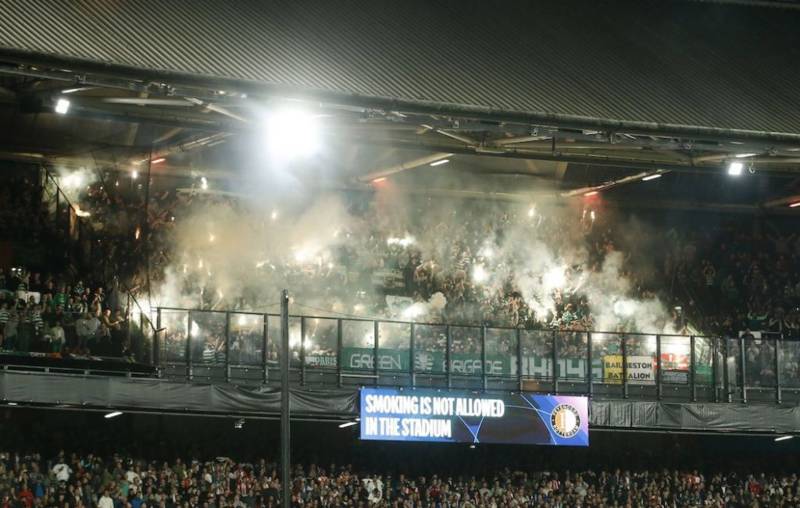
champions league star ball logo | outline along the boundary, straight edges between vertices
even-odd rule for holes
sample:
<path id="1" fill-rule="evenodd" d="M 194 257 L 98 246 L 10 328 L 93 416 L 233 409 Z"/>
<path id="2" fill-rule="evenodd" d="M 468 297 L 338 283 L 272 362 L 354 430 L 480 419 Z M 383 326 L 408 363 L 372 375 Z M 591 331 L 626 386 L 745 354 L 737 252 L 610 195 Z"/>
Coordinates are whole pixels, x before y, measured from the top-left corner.
<path id="1" fill-rule="evenodd" d="M 562 438 L 570 438 L 576 435 L 579 431 L 581 422 L 579 414 L 576 408 L 568 404 L 560 404 L 553 409 L 551 413 L 551 425 L 555 433 Z"/>

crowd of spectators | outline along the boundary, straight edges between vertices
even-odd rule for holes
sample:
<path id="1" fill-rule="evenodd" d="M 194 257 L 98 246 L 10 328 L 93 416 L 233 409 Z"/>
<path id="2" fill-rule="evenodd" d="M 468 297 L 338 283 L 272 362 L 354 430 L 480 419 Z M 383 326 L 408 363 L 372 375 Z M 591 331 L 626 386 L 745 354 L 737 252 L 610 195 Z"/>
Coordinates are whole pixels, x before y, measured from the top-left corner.
<path id="1" fill-rule="evenodd" d="M 312 302 L 327 313 L 436 321 L 464 324 L 581 331 L 597 329 L 588 287 L 580 287 L 584 280 L 602 269 L 603 260 L 612 253 L 625 260 L 618 276 L 628 282 L 625 297 L 635 302 L 659 299 L 669 314 L 659 317 L 658 330 L 635 330 L 637 320 L 620 318 L 617 326 L 607 331 L 670 331 L 684 333 L 737 335 L 741 331 L 768 331 L 796 337 L 800 332 L 800 240 L 791 233 L 760 239 L 721 227 L 698 232 L 689 227 L 664 229 L 666 243 L 640 263 L 636 257 L 638 247 L 627 232 L 628 224 L 611 216 L 582 213 L 527 216 L 523 209 L 511 212 L 475 205 L 458 211 L 458 220 L 449 218 L 405 223 L 402 227 L 384 223 L 370 206 L 360 213 L 369 218 L 365 227 L 341 233 L 349 239 L 333 249 L 326 263 L 315 259 L 302 264 L 292 259 L 273 260 L 268 267 L 259 267 L 244 284 L 263 285 L 270 276 L 293 288 L 296 302 Z M 556 258 L 571 259 L 576 249 L 583 250 L 579 264 L 564 260 L 563 283 L 543 298 L 520 286 L 520 265 L 512 267 L 502 265 L 517 254 L 509 254 L 506 236 L 516 234 L 524 227 L 533 239 L 546 239 L 548 249 Z M 198 304 L 207 308 L 264 310 L 256 289 L 245 288 L 237 301 L 220 304 L 210 282 Z M 393 310 L 387 299 L 398 297 L 431 304 L 436 294 L 442 294 L 445 306 L 421 317 Z M 157 248 L 163 267 L 169 265 L 169 252 Z M 519 256 L 531 255 L 522 242 Z M 447 238 L 434 246 L 431 240 Z M 416 211 L 424 216 L 424 205 Z"/>
<path id="2" fill-rule="evenodd" d="M 595 204 L 556 213 L 523 207 L 476 203 L 454 206 L 450 213 L 430 212 L 431 200 L 408 201 L 402 220 L 376 209 L 376 203 L 362 198 L 348 200 L 353 226 L 333 232 L 342 237 L 321 259 L 276 258 L 256 266 L 234 300 L 223 299 L 210 270 L 200 278 L 184 263 L 180 291 L 199 295 L 190 307 L 251 311 L 276 311 L 265 305 L 263 287 L 290 287 L 301 313 L 447 322 L 457 324 L 562 330 L 561 352 L 582 351 L 585 341 L 580 331 L 597 329 L 596 315 L 586 280 L 603 269 L 603 262 L 612 254 L 623 260 L 618 276 L 626 281 L 624 297 L 636 301 L 659 300 L 668 311 L 654 323 L 658 330 L 637 330 L 637 320 L 621 317 L 609 331 L 670 331 L 681 333 L 738 335 L 742 331 L 765 331 L 800 336 L 800 237 L 793 233 L 751 234 L 734 227 L 652 226 L 631 232 L 631 223 Z M 41 300 L 17 299 L 19 283 L 6 274 L 4 286 L 8 323 L 0 324 L 4 347 L 22 350 L 68 350 L 78 352 L 121 352 L 127 348 L 120 340 L 105 340 L 114 336 L 127 315 L 121 305 L 91 306 L 94 293 L 77 295 L 80 280 L 122 280 L 124 287 L 142 288 L 138 296 L 144 299 L 164 281 L 165 273 L 187 254 L 172 251 L 177 225 L 197 210 L 215 204 L 245 213 L 247 206 L 235 198 L 200 192 L 155 191 L 148 197 L 140 180 L 122 181 L 105 172 L 105 177 L 87 186 L 80 198 L 92 239 L 90 264 L 96 271 L 81 276 L 47 280 L 29 273 L 30 283 L 42 292 Z M 536 256 L 528 244 L 545 241 L 550 264 L 563 267 L 561 282 L 542 295 L 519 283 L 532 275 L 540 286 L 545 273 L 524 273 L 526 260 Z M 199 359 L 217 357 L 224 349 L 223 335 L 210 326 L 209 341 L 201 342 L 191 354 Z M 259 356 L 256 332 L 238 333 L 236 353 L 246 358 Z M 480 343 L 474 332 L 452 338 L 454 352 L 477 353 Z M 419 340 L 432 350 L 445 349 L 445 334 L 421 330 Z M 655 230 L 666 239 L 658 250 L 640 241 Z M 516 346 L 502 337 L 492 348 L 500 355 Z M 333 341 L 320 339 L 316 353 L 325 355 Z M 653 250 L 646 262 L 638 262 L 641 246 Z M 407 312 L 414 302 L 425 309 L 417 314 Z M 386 334 L 381 345 L 391 347 L 391 334 Z M 397 300 L 405 301 L 406 311 L 397 311 Z M 371 346 L 366 333 L 362 347 Z M 81 317 L 88 309 L 87 326 Z M 62 303 L 55 295 L 67 295 Z M 96 330 L 87 337 L 84 329 Z"/>
<path id="3" fill-rule="evenodd" d="M 127 302 L 123 301 L 117 284 L 113 284 L 108 291 L 101 285 L 89 285 L 78 279 L 73 285 L 67 277 L 30 272 L 23 268 L 15 268 L 7 272 L 0 270 L 0 350 L 20 352 L 109 356 L 124 356 L 127 352 L 126 335 L 124 329 Z"/>
<path id="4" fill-rule="evenodd" d="M 540 471 L 507 468 L 473 477 L 446 472 L 429 476 L 414 476 L 400 472 L 382 474 L 358 471 L 351 466 L 313 465 L 293 467 L 290 504 L 294 507 L 432 507 L 487 508 L 536 506 L 545 507 L 735 507 L 754 506 L 791 507 L 800 504 L 800 479 L 796 473 L 777 474 L 687 470 L 630 470 Z M 0 505 L 4 508 L 64 508 L 278 507 L 282 490 L 277 465 L 265 459 L 248 462 L 238 462 L 226 457 L 217 457 L 212 460 L 181 459 L 159 462 L 116 454 L 111 456 L 67 454 L 63 452 L 52 458 L 37 453 L 27 454 L 0 452 Z"/>
<path id="5" fill-rule="evenodd" d="M 106 171 L 105 177 L 89 186 L 80 206 L 91 211 L 91 222 L 100 240 L 93 256 L 104 267 L 103 278 L 118 276 L 130 287 L 159 287 L 169 267 L 183 266 L 182 291 L 198 294 L 190 307 L 266 311 L 263 287 L 291 287 L 297 303 L 312 303 L 329 314 L 386 317 L 529 328 L 551 328 L 577 331 L 597 329 L 590 288 L 580 287 L 588 276 L 601 270 L 604 260 L 612 253 L 624 259 L 618 275 L 627 282 L 625 297 L 635 301 L 660 300 L 668 311 L 656 324 L 660 330 L 632 330 L 638 322 L 621 318 L 612 331 L 663 331 L 710 334 L 763 330 L 797 335 L 800 331 L 800 236 L 777 232 L 762 237 L 744 232 L 744 228 L 653 225 L 633 228 L 629 219 L 603 209 L 602 203 L 589 203 L 582 209 L 549 210 L 492 203 L 434 203 L 426 198 L 405 201 L 403 214 L 387 213 L 375 199 L 349 196 L 346 201 L 352 223 L 334 232 L 340 239 L 322 261 L 317 255 L 301 261 L 296 253 L 256 265 L 233 300 L 221 297 L 213 276 L 206 277 L 202 259 L 185 260 L 186 252 L 174 252 L 176 230 L 199 210 L 230 209 L 244 216 L 253 213 L 246 204 L 229 195 L 204 192 L 197 186 L 196 192 L 146 191 L 141 180 L 126 180 Z M 545 294 L 534 295 L 519 282 L 529 275 L 542 279 L 543 273 L 526 274 L 525 260 L 539 255 L 528 244 L 545 241 L 551 264 L 563 267 L 563 282 Z M 398 314 L 386 300 L 394 296 L 425 303 L 438 293 L 444 297 L 444 306 L 422 316 Z M 664 238 L 666 242 L 649 243 L 646 237 Z"/>
<path id="6" fill-rule="evenodd" d="M 793 337 L 800 337 L 800 236 L 789 228 L 782 230 L 775 228 L 769 233 L 753 233 L 738 228 L 730 227 L 703 231 L 687 229 L 680 234 L 675 230 L 671 236 L 673 247 L 664 261 L 666 278 L 675 280 L 676 298 L 689 304 L 685 308 L 691 312 L 691 319 L 701 329 L 732 336 L 741 331 L 766 331 Z"/>

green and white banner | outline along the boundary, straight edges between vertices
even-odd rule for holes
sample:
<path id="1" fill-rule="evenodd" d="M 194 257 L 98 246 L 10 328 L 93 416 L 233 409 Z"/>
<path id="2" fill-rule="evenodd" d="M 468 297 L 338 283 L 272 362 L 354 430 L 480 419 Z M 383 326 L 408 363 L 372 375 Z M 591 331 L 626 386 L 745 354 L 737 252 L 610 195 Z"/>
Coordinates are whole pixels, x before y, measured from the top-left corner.
<path id="1" fill-rule="evenodd" d="M 452 353 L 450 360 L 450 372 L 456 375 L 479 376 L 485 373 L 490 376 L 518 376 L 517 356 L 513 355 L 486 355 L 484 366 L 479 353 Z M 375 351 L 371 348 L 344 347 L 342 351 L 342 369 L 353 371 L 374 371 Z M 378 349 L 378 371 L 410 372 L 410 349 L 382 349 Z M 446 354 L 441 351 L 414 351 L 414 368 L 416 373 L 427 374 L 446 374 Z M 604 360 L 596 357 L 592 362 L 592 378 L 598 382 L 621 383 L 621 355 L 618 362 L 614 362 L 614 355 L 605 355 Z M 553 378 L 552 357 L 532 355 L 522 357 L 520 364 L 523 376 L 542 379 Z M 655 377 L 637 376 L 638 371 L 655 373 L 655 358 L 647 356 L 629 357 L 628 375 L 630 383 L 655 383 Z M 558 362 L 559 380 L 584 380 L 586 373 L 586 358 L 559 357 Z M 662 381 L 671 384 L 689 384 L 688 363 L 679 365 L 674 363 L 668 364 L 662 360 L 663 366 Z M 336 368 L 336 356 L 329 354 L 306 355 L 306 366 Z M 706 365 L 696 365 L 696 381 L 702 385 L 711 381 L 711 368 Z M 636 365 L 629 363 L 635 360 Z"/>

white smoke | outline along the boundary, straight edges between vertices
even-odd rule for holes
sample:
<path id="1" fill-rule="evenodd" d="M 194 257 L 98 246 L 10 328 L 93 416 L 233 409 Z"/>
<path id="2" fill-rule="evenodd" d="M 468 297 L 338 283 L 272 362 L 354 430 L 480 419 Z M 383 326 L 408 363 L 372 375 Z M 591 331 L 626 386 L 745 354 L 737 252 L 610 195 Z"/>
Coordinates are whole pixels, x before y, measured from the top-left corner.
<path id="1" fill-rule="evenodd" d="M 319 196 L 310 206 L 297 210 L 276 202 L 252 204 L 230 201 L 195 204 L 187 214 L 178 217 L 171 245 L 172 259 L 156 291 L 156 304 L 187 307 L 241 308 L 241 301 L 275 303 L 281 288 L 290 288 L 296 302 L 316 311 L 369 316 L 385 306 L 382 295 L 374 291 L 371 276 L 384 265 L 380 254 L 391 248 L 401 260 L 412 251 L 420 252 L 422 262 L 435 260 L 435 276 L 470 281 L 481 294 L 494 294 L 511 287 L 520 293 L 540 323 L 550 319 L 560 300 L 574 294 L 587 299 L 596 330 L 613 331 L 623 328 L 645 332 L 670 332 L 670 316 L 665 305 L 653 296 L 639 297 L 628 272 L 646 270 L 647 260 L 635 263 L 610 246 L 600 262 L 586 245 L 586 234 L 595 224 L 595 209 L 590 214 L 570 206 L 541 204 L 473 203 L 446 201 L 421 203 L 389 190 L 375 195 L 368 214 L 351 214 L 340 195 Z M 411 303 L 398 313 L 403 320 L 443 320 L 448 298 L 439 291 L 426 300 Z M 467 238 L 475 247 L 467 260 L 453 259 L 454 241 Z M 641 223 L 625 228 L 630 234 L 626 242 L 641 244 L 648 233 Z M 482 317 L 476 314 L 466 319 L 476 324 Z M 260 304 L 251 310 L 276 311 Z M 313 272 L 316 276 L 310 280 L 303 275 Z M 349 294 L 342 289 L 358 287 Z"/>
<path id="2" fill-rule="evenodd" d="M 82 197 L 86 194 L 88 188 L 98 180 L 95 172 L 85 168 L 73 169 L 60 168 L 56 172 L 57 174 L 55 178 L 61 191 L 65 194 L 67 198 L 74 206 L 78 206 Z"/>

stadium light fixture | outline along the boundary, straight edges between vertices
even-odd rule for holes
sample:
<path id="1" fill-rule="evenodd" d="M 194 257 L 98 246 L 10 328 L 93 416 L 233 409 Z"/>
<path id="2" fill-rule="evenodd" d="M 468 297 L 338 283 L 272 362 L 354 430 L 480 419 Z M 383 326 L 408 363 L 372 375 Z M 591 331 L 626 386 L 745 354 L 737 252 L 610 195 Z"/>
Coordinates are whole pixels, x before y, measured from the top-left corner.
<path id="1" fill-rule="evenodd" d="M 450 162 L 449 159 L 444 159 L 430 163 L 430 166 L 434 166 L 433 167 L 442 165 L 446 164 Z"/>
<path id="2" fill-rule="evenodd" d="M 139 175 L 138 170 L 133 169 L 131 173 L 131 178 L 135 180 L 136 179 L 137 179 Z"/>
<path id="3" fill-rule="evenodd" d="M 204 175 L 200 180 L 201 182 L 201 186 L 202 190 L 208 190 L 208 181 L 206 177 Z"/>
<path id="4" fill-rule="evenodd" d="M 350 422 L 345 422 L 339 425 L 338 427 L 341 428 L 345 428 L 356 425 L 359 422 L 355 421 L 348 421 Z"/>
<path id="5" fill-rule="evenodd" d="M 114 412 L 110 412 L 104 415 L 104 418 L 109 419 L 111 419 L 119 416 L 123 414 L 121 411 L 112 411 Z"/>
<path id="6" fill-rule="evenodd" d="M 10 406 L 16 406 L 19 405 L 15 402 L 8 402 L 7 405 Z"/>
<path id="7" fill-rule="evenodd" d="M 739 176 L 743 173 L 744 166 L 743 162 L 733 161 L 728 164 L 727 172 L 729 176 Z"/>
<path id="8" fill-rule="evenodd" d="M 793 439 L 795 437 L 792 435 L 783 435 L 785 436 L 780 436 L 775 438 L 774 441 L 777 442 Z"/>
<path id="9" fill-rule="evenodd" d="M 657 173 L 655 174 L 649 175 L 642 178 L 642 181 L 650 181 L 656 179 L 661 178 L 662 174 L 661 173 Z"/>
<path id="10" fill-rule="evenodd" d="M 800 201 L 789 204 L 790 209 L 791 208 L 795 208 L 800 207 Z"/>
<path id="11" fill-rule="evenodd" d="M 321 135 L 318 117 L 306 111 L 299 109 L 281 109 L 268 113 L 266 120 L 266 141 L 270 156 L 281 161 L 288 161 L 303 158 L 312 155 L 319 150 L 321 142 Z"/>
<path id="12" fill-rule="evenodd" d="M 151 165 L 159 164 L 164 162 L 166 159 L 163 157 L 158 157 L 160 158 L 153 159 L 150 161 Z"/>
<path id="13" fill-rule="evenodd" d="M 54 109 L 55 113 L 65 115 L 68 113 L 71 104 L 70 101 L 64 98 L 58 98 Z"/>

